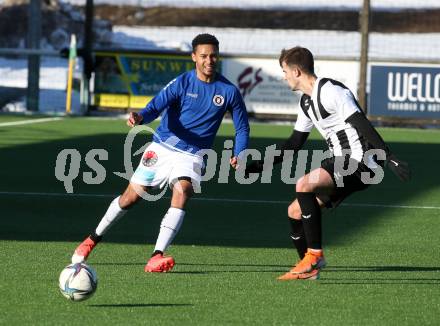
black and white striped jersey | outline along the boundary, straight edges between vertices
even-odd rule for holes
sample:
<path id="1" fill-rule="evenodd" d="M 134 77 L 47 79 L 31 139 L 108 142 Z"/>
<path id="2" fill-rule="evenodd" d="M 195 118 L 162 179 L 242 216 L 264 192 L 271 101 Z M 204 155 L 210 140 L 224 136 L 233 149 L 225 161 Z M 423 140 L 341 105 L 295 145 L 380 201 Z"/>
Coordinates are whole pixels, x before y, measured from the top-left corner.
<path id="1" fill-rule="evenodd" d="M 343 156 L 349 151 L 350 157 L 359 162 L 363 161 L 363 157 L 369 146 L 360 133 L 350 124 L 346 122 L 346 119 L 356 112 L 362 112 L 351 91 L 343 84 L 337 81 L 327 78 L 318 78 L 313 86 L 312 96 L 303 94 L 300 101 L 300 109 L 295 126 L 295 130 L 302 132 L 310 132 L 314 125 L 326 141 L 331 152 L 336 156 Z"/>

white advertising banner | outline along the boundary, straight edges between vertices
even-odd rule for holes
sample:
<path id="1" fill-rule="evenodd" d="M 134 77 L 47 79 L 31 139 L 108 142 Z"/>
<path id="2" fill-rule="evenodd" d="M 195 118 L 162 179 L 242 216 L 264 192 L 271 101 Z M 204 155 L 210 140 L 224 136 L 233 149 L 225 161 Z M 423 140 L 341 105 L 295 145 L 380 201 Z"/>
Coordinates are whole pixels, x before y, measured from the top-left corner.
<path id="1" fill-rule="evenodd" d="M 272 114 L 278 114 L 297 115 L 299 108 L 299 101 L 302 94 L 299 92 L 291 92 L 283 78 L 283 73 L 276 58 L 255 58 L 236 57 L 222 59 L 222 73 L 239 88 L 244 99 L 249 112 Z M 357 86 L 359 78 L 359 66 L 358 62 L 318 60 L 315 63 L 315 72 L 320 77 L 326 77 L 338 80 L 346 85 L 356 95 Z"/>

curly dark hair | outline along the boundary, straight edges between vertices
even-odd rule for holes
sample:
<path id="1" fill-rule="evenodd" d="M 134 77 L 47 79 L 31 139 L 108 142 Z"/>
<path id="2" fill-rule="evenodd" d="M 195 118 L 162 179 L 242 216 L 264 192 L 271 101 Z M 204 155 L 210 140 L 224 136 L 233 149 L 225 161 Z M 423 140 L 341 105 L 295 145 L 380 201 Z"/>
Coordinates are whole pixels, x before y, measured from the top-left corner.
<path id="1" fill-rule="evenodd" d="M 205 44 L 209 44 L 213 45 L 217 47 L 218 50 L 219 46 L 219 42 L 217 38 L 213 35 L 205 33 L 204 34 L 200 34 L 195 37 L 192 41 L 192 44 L 193 52 L 195 52 L 198 45 Z"/>

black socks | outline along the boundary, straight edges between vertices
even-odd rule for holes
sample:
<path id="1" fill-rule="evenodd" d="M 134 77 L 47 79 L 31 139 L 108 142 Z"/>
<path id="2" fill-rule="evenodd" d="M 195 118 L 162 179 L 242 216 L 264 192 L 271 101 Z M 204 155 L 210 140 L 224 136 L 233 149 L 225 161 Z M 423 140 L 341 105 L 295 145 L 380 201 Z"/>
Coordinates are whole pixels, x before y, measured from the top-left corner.
<path id="1" fill-rule="evenodd" d="M 291 231 L 290 236 L 297 251 L 300 258 L 301 259 L 303 259 L 307 251 L 307 247 L 306 238 L 304 233 L 303 224 L 302 220 L 299 220 L 293 219 L 289 217 L 289 222 L 291 229 Z"/>
<path id="2" fill-rule="evenodd" d="M 321 213 L 321 209 L 314 193 L 302 192 L 298 192 L 297 197 L 302 213 L 302 219 L 303 227 L 306 238 L 308 248 L 317 249 L 322 249 L 322 232 Z"/>

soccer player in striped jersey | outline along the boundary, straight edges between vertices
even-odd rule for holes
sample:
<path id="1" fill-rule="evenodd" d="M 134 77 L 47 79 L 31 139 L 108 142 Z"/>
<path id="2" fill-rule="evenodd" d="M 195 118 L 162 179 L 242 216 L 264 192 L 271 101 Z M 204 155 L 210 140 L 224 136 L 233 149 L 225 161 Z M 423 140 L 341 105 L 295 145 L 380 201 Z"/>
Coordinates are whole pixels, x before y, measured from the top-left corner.
<path id="1" fill-rule="evenodd" d="M 374 169 L 384 164 L 402 180 L 406 181 L 411 176 L 407 163 L 397 159 L 371 124 L 364 114 L 352 93 L 346 86 L 335 80 L 317 77 L 314 72 L 314 59 L 312 54 L 307 48 L 295 47 L 281 52 L 279 63 L 283 70 L 285 79 L 292 91 L 301 91 L 303 94 L 300 100 L 300 111 L 292 134 L 282 147 L 281 155 L 275 158 L 275 163 L 282 162 L 285 150 L 300 151 L 312 128 L 315 127 L 326 141 L 332 156 L 321 162 L 321 167 L 310 172 L 299 179 L 296 185 L 296 199 L 288 206 L 288 215 L 291 227 L 291 237 L 301 259 L 289 272 L 279 277 L 280 280 L 303 279 L 319 279 L 319 272 L 325 265 L 322 243 L 321 212 L 323 208 L 337 207 L 347 196 L 355 192 L 366 189 L 369 185 L 365 177 L 375 174 Z M 246 173 L 262 172 L 263 168 L 263 161 L 255 161 L 246 167 Z M 382 161 L 375 155 L 370 155 L 370 150 L 380 150 L 383 154 Z"/>
<path id="2" fill-rule="evenodd" d="M 162 118 L 151 143 L 146 149 L 140 163 L 123 194 L 114 199 L 95 230 L 76 249 L 72 257 L 72 263 L 84 261 L 111 226 L 125 214 L 141 197 L 138 188 L 148 193 L 155 188 L 163 188 L 168 184 L 172 190 L 170 207 L 162 220 L 154 251 L 145 268 L 145 272 L 166 272 L 171 270 L 175 263 L 173 257 L 163 255 L 181 227 L 185 214 L 185 206 L 195 190 L 200 187 L 201 177 L 201 168 L 204 164 L 202 154 L 204 149 L 210 149 L 225 113 L 230 111 L 236 132 L 235 138 L 234 155 L 230 160 L 231 167 L 237 168 L 240 153 L 248 147 L 249 127 L 246 108 L 239 90 L 216 70 L 219 53 L 219 43 L 215 36 L 208 34 L 199 34 L 192 42 L 192 59 L 195 63 L 195 69 L 180 75 L 161 90 L 140 113 L 131 113 L 127 122 L 130 127 L 141 124 L 148 124 L 162 114 Z"/>

